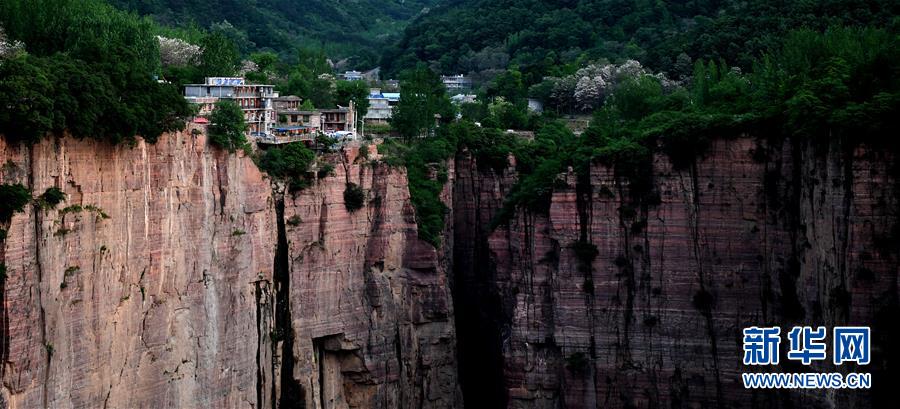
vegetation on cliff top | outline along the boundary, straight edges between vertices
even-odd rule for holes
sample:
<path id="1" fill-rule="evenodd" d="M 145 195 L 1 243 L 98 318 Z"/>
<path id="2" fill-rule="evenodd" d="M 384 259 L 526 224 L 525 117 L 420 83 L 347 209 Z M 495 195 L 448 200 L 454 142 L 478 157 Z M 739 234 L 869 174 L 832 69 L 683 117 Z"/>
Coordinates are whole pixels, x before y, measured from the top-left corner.
<path id="1" fill-rule="evenodd" d="M 136 134 L 152 142 L 164 132 L 183 128 L 182 118 L 192 112 L 176 86 L 158 83 L 154 77 L 159 67 L 159 49 L 153 24 L 148 20 L 116 10 L 99 0 L 4 0 L 0 5 L 0 23 L 10 40 L 24 43 L 25 50 L 0 61 L 0 130 L 11 141 L 36 142 L 49 132 L 69 132 L 75 136 L 100 139 L 115 143 L 131 140 Z"/>
<path id="2" fill-rule="evenodd" d="M 632 180 L 630 190 L 635 199 L 653 199 L 649 195 L 652 154 L 658 150 L 666 154 L 677 168 L 687 166 L 704 153 L 711 139 L 757 130 L 759 134 L 775 137 L 785 136 L 809 139 L 817 143 L 839 140 L 848 143 L 868 143 L 896 149 L 899 143 L 890 135 L 897 135 L 898 125 L 890 119 L 900 115 L 900 42 L 895 35 L 876 29 L 834 28 L 822 33 L 806 30 L 792 32 L 777 51 L 760 59 L 750 74 L 745 75 L 721 62 L 696 63 L 691 86 L 665 91 L 657 78 L 645 76 L 623 83 L 595 115 L 592 126 L 571 146 L 549 155 L 536 155 L 543 168 L 532 172 L 527 167 L 519 169 L 520 181 L 512 190 L 498 221 L 502 222 L 518 207 L 524 205 L 534 208 L 552 186 L 556 174 L 571 166 L 578 173 L 584 175 L 590 162 L 598 162 L 613 167 L 619 176 Z M 536 141 L 542 140 L 540 131 Z"/>
<path id="3" fill-rule="evenodd" d="M 309 185 L 311 176 L 309 171 L 310 167 L 315 160 L 315 153 L 301 144 L 294 143 L 285 145 L 282 147 L 273 147 L 261 153 L 257 162 L 260 169 L 264 171 L 273 177 L 287 182 L 288 188 L 292 191 L 297 191 L 302 189 Z"/>
<path id="4" fill-rule="evenodd" d="M 441 126 L 434 138 L 411 138 L 407 147 L 395 142 L 385 147 L 390 159 L 409 168 L 410 191 L 416 208 L 421 237 L 435 244 L 443 227 L 446 208 L 438 199 L 444 182 L 433 170 L 459 150 L 470 151 L 483 171 L 501 172 L 508 167 L 508 155 L 515 155 L 519 180 L 507 196 L 506 203 L 494 222 L 503 223 L 521 207 L 545 212 L 552 192 L 559 182 L 559 175 L 571 167 L 579 176 L 586 176 L 590 163 L 598 162 L 614 168 L 619 176 L 630 180 L 631 199 L 653 203 L 651 178 L 652 155 L 656 152 L 666 153 L 677 168 L 687 166 L 705 153 L 711 139 L 754 131 L 767 136 L 805 138 L 818 143 L 839 140 L 849 143 L 869 143 L 896 149 L 899 142 L 893 139 L 900 125 L 890 119 L 900 114 L 900 43 L 896 35 L 880 29 L 835 27 L 822 33 L 804 29 L 790 33 L 776 51 L 760 58 L 749 75 L 728 66 L 725 62 L 702 61 L 695 64 L 692 82 L 666 90 L 658 77 L 644 74 L 622 82 L 596 113 L 591 126 L 578 138 L 550 117 L 531 119 L 536 136 L 531 142 L 484 124 L 480 127 L 467 120 Z"/>
<path id="5" fill-rule="evenodd" d="M 210 142 L 217 146 L 232 152 L 241 149 L 249 151 L 249 144 L 246 138 L 245 133 L 248 127 L 245 121 L 244 114 L 240 107 L 235 102 L 227 100 L 218 101 L 210 117 L 210 124 L 208 131 Z"/>

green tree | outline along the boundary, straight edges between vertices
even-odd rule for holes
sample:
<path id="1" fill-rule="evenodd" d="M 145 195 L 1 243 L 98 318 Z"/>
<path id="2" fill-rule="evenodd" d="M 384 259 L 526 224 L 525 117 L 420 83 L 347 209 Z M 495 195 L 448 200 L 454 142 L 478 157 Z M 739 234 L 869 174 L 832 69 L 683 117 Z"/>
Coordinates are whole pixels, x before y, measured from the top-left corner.
<path id="1" fill-rule="evenodd" d="M 488 97 L 502 97 L 513 104 L 519 104 L 527 97 L 528 91 L 524 84 L 522 73 L 515 68 L 511 68 L 498 75 L 487 87 L 487 93 Z"/>
<path id="2" fill-rule="evenodd" d="M 353 183 L 347 183 L 343 195 L 345 203 L 345 208 L 352 213 L 364 207 L 365 197 L 365 192 L 361 187 Z"/>
<path id="3" fill-rule="evenodd" d="M 315 158 L 315 154 L 303 145 L 299 143 L 293 143 L 278 147 L 274 147 L 267 150 L 259 159 L 259 168 L 273 177 L 288 182 L 289 186 L 292 190 L 298 190 L 303 188 L 309 184 L 309 169 Z"/>
<path id="4" fill-rule="evenodd" d="M 288 75 L 288 79 L 283 92 L 289 95 L 295 95 L 312 102 L 314 106 L 322 108 L 332 108 L 335 103 L 335 83 L 324 52 L 320 50 L 299 49 L 297 63 Z"/>
<path id="5" fill-rule="evenodd" d="M 269 83 L 271 78 L 273 78 L 276 74 L 277 65 L 279 61 L 278 55 L 272 52 L 258 52 L 250 55 L 249 59 L 257 66 L 255 71 L 246 73 L 245 76 L 249 81 L 256 83 Z"/>
<path id="6" fill-rule="evenodd" d="M 202 53 L 199 68 L 200 73 L 204 76 L 210 77 L 221 76 L 232 76 L 236 73 L 240 64 L 240 55 L 235 45 L 230 39 L 220 32 L 214 31 L 202 39 L 201 43 Z"/>
<path id="7" fill-rule="evenodd" d="M 26 205 L 30 202 L 32 198 L 31 194 L 27 188 L 20 184 L 4 184 L 0 186 L 0 222 L 8 222 L 16 212 L 22 211 Z"/>
<path id="8" fill-rule="evenodd" d="M 28 54 L 1 64 L 4 75 L 0 76 L 0 93 L 7 112 L 0 114 L 0 129 L 9 130 L 10 138 L 32 142 L 49 131 L 70 131 L 74 136 L 100 139 L 115 143 L 132 140 L 138 134 L 153 143 L 163 132 L 184 128 L 183 118 L 192 111 L 176 87 L 158 83 L 154 77 L 159 68 L 159 49 L 152 22 L 114 9 L 100 0 L 10 0 L 0 2 L 0 26 L 4 27 L 10 39 L 24 42 Z M 31 111 L 22 117 L 22 109 Z"/>
<path id="9" fill-rule="evenodd" d="M 239 106 L 232 101 L 226 100 L 220 100 L 216 105 L 210 117 L 209 136 L 210 142 L 231 152 L 247 147 L 248 143 L 245 134 L 247 127 L 245 121 L 243 112 Z"/>
<path id="10" fill-rule="evenodd" d="M 447 121 L 453 119 L 453 108 L 440 77 L 423 64 L 414 70 L 405 72 L 401 77 L 401 99 L 393 114 L 391 124 L 402 136 L 408 139 L 428 135 L 437 126 L 436 115 L 440 115 L 440 120 Z"/>
<path id="11" fill-rule="evenodd" d="M 363 81 L 338 81 L 336 84 L 336 100 L 338 104 L 348 106 L 350 101 L 353 101 L 358 119 L 362 119 L 367 114 L 369 106 L 369 86 Z"/>
<path id="12" fill-rule="evenodd" d="M 12 141 L 36 142 L 52 129 L 54 124 L 54 102 L 52 98 L 54 94 L 52 80 L 45 71 L 31 63 L 31 57 L 23 55 L 0 63 L 0 107 L 0 133 Z"/>

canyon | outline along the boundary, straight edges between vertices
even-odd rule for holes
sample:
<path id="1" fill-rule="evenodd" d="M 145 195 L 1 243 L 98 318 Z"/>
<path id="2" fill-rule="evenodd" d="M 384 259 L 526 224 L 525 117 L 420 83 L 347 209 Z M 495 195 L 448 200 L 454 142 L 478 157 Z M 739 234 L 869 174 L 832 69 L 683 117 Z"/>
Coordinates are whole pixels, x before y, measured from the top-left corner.
<path id="1" fill-rule="evenodd" d="M 522 210 L 495 230 L 491 224 L 517 178 L 513 165 L 501 173 L 483 167 L 465 150 L 448 161 L 448 179 L 442 197 L 448 208 L 445 233 L 438 249 L 419 238 L 405 171 L 380 162 L 374 145 L 366 155 L 353 146 L 329 157 L 336 171 L 299 192 L 287 192 L 258 170 L 250 157 L 209 148 L 204 135 L 182 132 L 163 135 L 157 143 L 113 147 L 100 142 L 55 136 L 32 146 L 0 143 L 1 183 L 22 183 L 36 196 L 52 185 L 63 189 L 68 199 L 53 210 L 29 206 L 1 228 L 9 230 L 0 251 L 7 273 L 0 289 L 2 325 L 0 407 L 95 407 L 512 408 L 753 407 L 873 407 L 883 403 L 896 383 L 899 301 L 900 196 L 896 157 L 887 149 L 746 136 L 714 139 L 704 156 L 677 167 L 663 154 L 654 156 L 651 185 L 639 187 L 613 169 L 596 163 L 586 178 L 564 173 L 555 185 L 547 213 Z M 861 324 L 873 326 L 873 391 L 779 392 L 748 390 L 740 386 L 741 328 L 754 325 L 838 325 Z M 350 213 L 342 197 L 347 183 L 356 183 L 367 193 L 363 208 Z M 800 372 L 807 368 L 787 365 L 784 370 Z M 812 366 L 829 372 L 830 362 Z"/>

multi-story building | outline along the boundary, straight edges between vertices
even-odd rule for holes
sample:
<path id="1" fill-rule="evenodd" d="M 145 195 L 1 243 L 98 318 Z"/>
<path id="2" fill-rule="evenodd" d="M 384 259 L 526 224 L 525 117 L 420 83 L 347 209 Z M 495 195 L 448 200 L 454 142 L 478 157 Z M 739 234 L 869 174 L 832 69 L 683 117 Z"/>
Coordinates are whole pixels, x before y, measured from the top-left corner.
<path id="1" fill-rule="evenodd" d="M 448 90 L 453 91 L 470 90 L 473 86 L 473 81 L 469 78 L 464 75 L 460 74 L 459 75 L 445 76 L 441 76 L 441 79 L 445 86 Z"/>
<path id="2" fill-rule="evenodd" d="M 293 95 L 287 96 L 280 96 L 273 99 L 275 106 L 276 111 L 289 110 L 298 110 L 302 100 L 301 98 Z"/>
<path id="3" fill-rule="evenodd" d="M 325 109 L 321 110 L 321 115 L 322 131 L 326 133 L 343 132 L 356 133 L 356 118 L 354 105 L 351 100 L 350 107 L 339 107 L 335 109 Z"/>
<path id="4" fill-rule="evenodd" d="M 248 128 L 248 133 L 252 136 L 266 136 L 275 125 L 277 120 L 273 99 L 278 97 L 273 85 L 247 84 L 244 78 L 227 77 L 208 77 L 203 84 L 189 84 L 185 86 L 185 98 L 190 102 L 199 105 L 199 116 L 209 116 L 215 108 L 215 104 L 221 100 L 232 100 L 242 109 Z"/>
<path id="5" fill-rule="evenodd" d="M 322 113 L 318 111 L 290 110 L 278 110 L 279 126 L 283 125 L 292 126 L 301 126 L 309 128 L 314 131 L 317 132 L 322 130 Z"/>
<path id="6" fill-rule="evenodd" d="M 309 129 L 314 132 L 319 132 L 322 130 L 321 121 L 321 112 L 317 110 L 305 110 L 301 109 L 301 105 L 302 99 L 292 95 L 279 97 L 274 99 L 275 108 L 279 127 L 304 127 Z"/>
<path id="7" fill-rule="evenodd" d="M 379 88 L 374 88 L 370 90 L 370 94 L 368 98 L 369 106 L 367 113 L 364 119 L 367 124 L 385 124 L 392 116 L 393 109 L 399 103 L 400 93 L 383 93 Z"/>

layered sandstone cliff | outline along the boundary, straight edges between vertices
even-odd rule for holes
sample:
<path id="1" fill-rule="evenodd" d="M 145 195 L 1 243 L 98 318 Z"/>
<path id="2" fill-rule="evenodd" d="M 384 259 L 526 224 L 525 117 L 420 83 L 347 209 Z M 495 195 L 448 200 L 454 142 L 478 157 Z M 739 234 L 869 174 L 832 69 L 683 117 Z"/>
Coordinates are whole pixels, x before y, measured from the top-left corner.
<path id="1" fill-rule="evenodd" d="M 433 248 L 418 240 L 404 172 L 355 160 L 355 151 L 335 173 L 296 195 L 284 194 L 244 154 L 231 155 L 208 146 L 203 135 L 178 133 L 163 136 L 157 144 L 114 147 L 86 140 L 50 138 L 32 147 L 0 145 L 1 183 L 23 183 L 37 196 L 53 185 L 67 193 L 67 200 L 55 209 L 40 210 L 30 206 L 12 219 L 0 255 L 9 273 L 2 286 L 2 380 L 0 407 L 165 407 L 448 408 L 461 406 L 455 363 L 455 335 L 449 289 L 441 259 Z M 348 180 L 363 186 L 368 198 L 363 208 L 350 214 L 345 207 L 342 195 Z"/>
<path id="2" fill-rule="evenodd" d="M 491 232 L 486 228 L 515 179 L 512 170 L 501 175 L 480 172 L 467 154 L 457 158 L 454 207 L 455 231 L 455 275 L 461 378 L 467 397 L 477 393 L 495 405 L 519 408 L 674 407 L 866 407 L 880 405 L 897 380 L 897 358 L 890 348 L 898 343 L 898 272 L 897 225 L 900 220 L 895 159 L 891 154 L 868 148 L 820 147 L 793 141 L 765 142 L 748 137 L 714 142 L 707 156 L 684 169 L 675 169 L 664 155 L 655 157 L 652 190 L 633 193 L 628 180 L 599 165 L 592 168 L 588 184 L 569 174 L 553 194 L 549 215 L 521 211 L 510 224 Z M 862 324 L 873 325 L 876 360 L 869 368 L 836 368 L 830 363 L 815 365 L 813 371 L 874 371 L 875 390 L 795 393 L 748 391 L 740 384 L 742 327 L 765 324 L 782 326 Z M 478 362 L 493 362 L 497 371 L 478 371 Z M 787 363 L 780 370 L 805 372 L 809 369 Z"/>
<path id="3" fill-rule="evenodd" d="M 180 133 L 162 137 L 157 144 L 113 147 L 88 140 L 50 138 L 34 146 L 9 146 L 0 141 L 0 162 L 4 162 L 3 183 L 24 183 L 36 196 L 52 185 L 61 188 L 69 197 L 54 210 L 38 210 L 31 206 L 13 218 L 1 257 L 8 269 L 3 295 L 3 365 L 1 401 L 13 408 L 57 407 L 252 407 L 257 403 L 258 371 L 257 283 L 271 281 L 276 232 L 270 185 L 249 159 L 208 149 L 204 138 Z"/>
<path id="4" fill-rule="evenodd" d="M 445 238 L 438 250 L 419 240 L 404 171 L 361 157 L 353 147 L 334 157 L 335 173 L 296 193 L 286 192 L 259 172 L 249 158 L 208 148 L 203 135 L 166 134 L 157 144 L 115 147 L 68 138 L 50 139 L 32 147 L 0 145 L 1 183 L 23 183 L 37 195 L 53 185 L 66 191 L 68 200 L 53 210 L 29 207 L 12 219 L 0 255 L 9 272 L 2 284 L 2 379 L 0 407 L 189 407 L 462 408 L 461 384 L 471 407 L 555 408 L 632 407 L 875 407 L 897 381 L 898 305 L 898 162 L 888 151 L 741 138 L 715 141 L 707 155 L 686 168 L 675 168 L 664 155 L 654 159 L 652 188 L 635 191 L 628 179 L 598 164 L 583 181 L 569 173 L 556 187 L 548 214 L 521 212 L 505 227 L 488 228 L 517 177 L 511 169 L 499 175 L 481 169 L 464 153 L 451 165 L 444 198 L 451 208 Z M 740 384 L 740 329 L 748 325 L 874 325 L 874 391 L 778 393 L 745 390 Z M 362 209 L 350 212 L 343 201 L 347 182 L 361 186 L 366 194 Z M 836 370 L 828 363 L 814 366 L 819 372 Z M 787 364 L 782 371 L 807 371 Z"/>
<path id="5" fill-rule="evenodd" d="M 284 400 L 301 399 L 310 408 L 452 408 L 461 406 L 461 394 L 456 379 L 456 345 L 452 305 L 446 273 L 435 248 L 418 238 L 414 210 L 410 202 L 405 172 L 361 157 L 352 147 L 336 166 L 334 175 L 297 194 L 286 193 L 284 200 L 284 215 L 289 259 L 286 263 L 290 281 L 290 304 L 294 369 L 282 383 Z M 345 183 L 357 184 L 366 192 L 363 208 L 349 212 L 344 201 Z"/>

